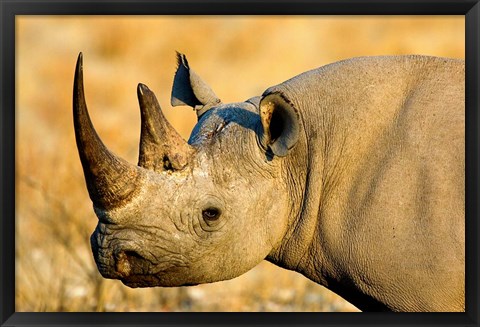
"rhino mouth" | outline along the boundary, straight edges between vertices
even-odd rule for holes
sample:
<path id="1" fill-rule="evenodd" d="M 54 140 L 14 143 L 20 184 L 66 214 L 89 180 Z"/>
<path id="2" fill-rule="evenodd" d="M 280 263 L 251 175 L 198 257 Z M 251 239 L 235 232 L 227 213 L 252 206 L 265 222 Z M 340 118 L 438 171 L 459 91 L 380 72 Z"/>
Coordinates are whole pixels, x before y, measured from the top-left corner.
<path id="1" fill-rule="evenodd" d="M 116 273 L 121 276 L 116 279 L 119 279 L 126 285 L 133 288 L 142 287 L 153 287 L 157 286 L 164 287 L 172 287 L 196 285 L 199 283 L 193 283 L 185 280 L 185 276 L 188 276 L 188 265 L 177 265 L 167 260 L 155 263 L 153 263 L 147 258 L 142 257 L 138 252 L 130 251 L 125 251 L 116 256 L 116 260 L 115 269 Z"/>
<path id="2" fill-rule="evenodd" d="M 122 283 L 129 287 L 134 288 L 139 288 L 150 287 L 160 285 L 162 284 L 160 279 L 155 275 L 130 275 L 130 276 L 120 279 Z"/>
<path id="3" fill-rule="evenodd" d="M 180 269 L 168 261 L 157 263 L 136 251 L 128 248 L 119 249 L 111 251 L 106 248 L 92 245 L 95 262 L 100 273 L 104 278 L 120 280 L 124 285 L 134 288 L 143 287 L 166 286 L 181 286 L 186 283 L 177 280 L 173 277 L 178 275 L 175 270 Z"/>
<path id="4" fill-rule="evenodd" d="M 177 280 L 171 276 L 167 277 L 168 276 L 163 274 L 159 275 L 134 275 L 136 274 L 120 279 L 122 283 L 129 287 L 134 288 L 157 287 L 155 286 L 164 287 L 171 287 L 190 286 L 194 286 L 199 285 L 199 283 L 193 282 L 189 282 L 181 281 Z"/>
<path id="5" fill-rule="evenodd" d="M 127 241 L 119 241 L 118 237 L 113 237 L 113 233 L 107 231 L 97 227 L 97 229 L 92 235 L 90 240 L 94 259 L 98 269 L 103 277 L 111 279 L 122 279 L 132 275 L 146 275 L 151 272 L 154 262 L 149 258 L 147 258 L 138 251 L 136 246 Z"/>
<path id="6" fill-rule="evenodd" d="M 147 275 L 151 274 L 153 265 L 150 261 L 139 254 L 139 253 L 132 250 L 123 250 L 111 252 L 106 252 L 101 248 L 93 249 L 96 264 L 99 271 L 103 277 L 111 279 L 124 279 L 136 275 Z"/>
<path id="7" fill-rule="evenodd" d="M 107 225 L 100 223 L 90 238 L 93 255 L 95 262 L 100 273 L 104 278 L 121 280 L 126 285 L 130 287 L 179 286 L 184 285 L 185 281 L 178 278 L 188 269 L 185 258 L 180 255 L 172 255 L 173 249 L 163 249 L 163 252 L 158 246 L 154 252 L 152 248 L 148 251 L 142 250 L 147 246 L 143 243 L 139 244 L 136 240 L 140 240 L 145 241 L 145 235 L 129 229 L 128 230 L 111 225 Z"/>
<path id="8" fill-rule="evenodd" d="M 185 275 L 178 271 L 186 267 L 184 266 L 178 267 L 168 261 L 160 263 L 154 264 L 148 259 L 133 251 L 127 250 L 115 255 L 114 274 L 117 276 L 114 278 L 121 280 L 123 284 L 132 288 L 161 286 L 162 287 L 171 287 L 197 285 L 198 283 L 185 282 L 181 277 L 179 280 L 179 276 Z"/>
<path id="9" fill-rule="evenodd" d="M 121 280 L 126 285 L 133 288 L 159 286 L 165 284 L 160 277 L 166 268 L 155 264 L 137 252 L 132 250 L 120 250 L 107 257 L 104 256 L 96 257 L 97 265 L 98 270 L 104 278 Z"/>

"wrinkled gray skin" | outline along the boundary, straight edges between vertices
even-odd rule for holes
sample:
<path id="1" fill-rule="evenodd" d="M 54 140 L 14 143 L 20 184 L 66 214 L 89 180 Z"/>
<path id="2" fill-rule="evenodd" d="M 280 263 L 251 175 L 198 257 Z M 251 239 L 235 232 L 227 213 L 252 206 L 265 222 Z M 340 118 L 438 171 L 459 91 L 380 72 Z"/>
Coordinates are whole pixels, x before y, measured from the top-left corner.
<path id="1" fill-rule="evenodd" d="M 195 73 L 190 72 L 184 56 L 179 54 L 179 66 L 173 91 L 172 105 L 189 104 L 199 112 L 206 107 L 183 150 L 173 147 L 163 150 L 142 151 L 152 164 L 140 167 L 125 162 L 109 153 L 105 160 L 123 168 L 94 168 L 96 152 L 90 155 L 83 147 L 82 131 L 89 123 L 76 123 L 77 141 L 90 193 L 99 222 L 91 238 L 93 253 L 100 272 L 105 278 L 117 278 L 130 287 L 193 285 L 230 279 L 243 274 L 265 259 L 284 268 L 296 271 L 333 291 L 363 310 L 424 311 L 464 311 L 464 158 L 464 61 L 420 56 L 363 57 L 339 62 L 306 72 L 265 91 L 263 95 L 241 103 L 223 104 Z M 118 187 L 118 169 L 127 177 L 127 196 L 115 198 Z M 154 96 L 146 86 L 139 85 L 139 99 Z M 185 160 L 171 160 L 175 151 Z M 175 133 L 166 128 L 159 136 Z M 207 210 L 212 208 L 220 212 L 217 217 Z"/>

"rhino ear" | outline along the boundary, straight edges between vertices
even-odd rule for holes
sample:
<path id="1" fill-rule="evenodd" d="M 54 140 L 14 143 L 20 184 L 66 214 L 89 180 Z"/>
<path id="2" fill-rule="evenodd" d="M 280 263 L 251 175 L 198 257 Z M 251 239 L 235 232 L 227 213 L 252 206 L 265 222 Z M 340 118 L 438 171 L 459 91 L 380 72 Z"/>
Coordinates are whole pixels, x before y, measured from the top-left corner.
<path id="1" fill-rule="evenodd" d="M 259 107 L 260 115 L 262 126 L 262 134 L 260 137 L 260 144 L 266 149 L 270 149 L 274 155 L 281 157 L 286 156 L 296 143 L 299 136 L 299 119 L 297 110 L 293 106 L 281 93 L 273 93 L 265 96 L 261 99 Z"/>
<path id="2" fill-rule="evenodd" d="M 216 105 L 220 104 L 221 102 L 210 87 L 192 70 L 190 68 L 185 55 L 177 52 L 178 67 L 175 74 L 171 98 L 171 106 L 177 106 L 186 105 L 191 107 L 196 111 L 198 118 L 209 109 Z"/>

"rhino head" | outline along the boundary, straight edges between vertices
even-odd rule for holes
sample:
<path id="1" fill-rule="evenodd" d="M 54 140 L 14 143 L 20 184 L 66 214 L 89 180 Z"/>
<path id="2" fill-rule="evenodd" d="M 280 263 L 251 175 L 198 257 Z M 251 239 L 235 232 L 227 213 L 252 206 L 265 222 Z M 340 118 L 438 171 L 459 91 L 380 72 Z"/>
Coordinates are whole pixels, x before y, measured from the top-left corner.
<path id="1" fill-rule="evenodd" d="M 198 120 L 187 143 L 165 119 L 154 93 L 146 86 L 139 83 L 137 91 L 141 112 L 141 129 L 138 165 L 131 164 L 109 151 L 95 132 L 87 110 L 84 93 L 82 53 L 77 60 L 74 84 L 73 105 L 75 136 L 88 190 L 99 223 L 91 237 L 92 250 L 99 271 L 106 278 L 120 279 L 123 283 L 131 287 L 174 286 L 192 285 L 234 278 L 249 270 L 279 249 L 294 215 L 290 197 L 296 197 L 292 190 L 301 186 L 292 184 L 288 176 L 296 169 L 289 160 L 298 144 L 301 126 L 298 111 L 281 93 L 269 92 L 241 103 L 222 104 L 215 94 L 189 66 L 185 56 L 178 54 L 178 66 L 172 93 L 172 105 L 189 105 L 197 111 Z"/>

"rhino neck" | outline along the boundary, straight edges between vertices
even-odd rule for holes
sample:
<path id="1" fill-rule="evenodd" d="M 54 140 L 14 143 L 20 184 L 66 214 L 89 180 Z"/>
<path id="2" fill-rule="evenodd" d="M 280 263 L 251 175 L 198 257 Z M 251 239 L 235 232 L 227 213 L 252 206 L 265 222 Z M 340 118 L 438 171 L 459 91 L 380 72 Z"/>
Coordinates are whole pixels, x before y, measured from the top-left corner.
<path id="1" fill-rule="evenodd" d="M 357 109 L 367 110 L 369 103 L 357 104 L 348 102 L 349 97 L 339 94 L 329 95 L 330 90 L 310 89 L 299 81 L 293 80 L 280 86 L 283 93 L 288 93 L 292 102 L 299 108 L 304 134 L 291 156 L 286 160 L 285 179 L 292 195 L 291 208 L 288 227 L 282 241 L 266 259 L 281 267 L 298 272 L 333 291 L 363 310 L 384 311 L 387 307 L 362 289 L 352 277 L 349 263 L 353 256 L 362 256 L 365 253 L 352 253 L 351 249 L 356 240 L 345 236 L 355 221 L 349 220 L 349 215 L 345 215 L 350 205 L 349 192 L 353 187 L 355 174 L 349 173 L 356 170 L 359 160 L 352 160 L 351 154 L 359 144 L 352 135 L 345 115 L 354 115 Z M 318 81 L 322 76 L 306 76 L 313 80 L 315 85 L 329 85 Z M 353 108 L 351 112 L 338 112 L 337 108 Z M 366 131 L 368 126 L 358 125 L 354 127 Z M 353 261 L 361 260 L 357 257 Z"/>
<path id="2" fill-rule="evenodd" d="M 266 259 L 271 262 L 281 267 L 301 273 L 310 279 L 324 286 L 329 285 L 329 270 L 335 270 L 322 248 L 323 244 L 319 238 L 319 222 L 323 217 L 322 207 L 325 203 L 330 202 L 330 189 L 334 187 L 324 175 L 333 170 L 331 166 L 339 163 L 333 161 L 329 156 L 335 155 L 329 150 L 332 139 L 324 135 L 320 135 L 320 131 L 315 127 L 326 124 L 321 122 L 315 112 L 306 112 L 308 107 L 300 106 L 300 115 L 302 127 L 302 132 L 298 143 L 289 155 L 285 159 L 283 166 L 283 178 L 290 196 L 288 223 L 287 229 L 281 241 L 272 251 Z M 281 92 L 292 94 L 287 85 L 280 85 Z M 318 138 L 323 138 L 325 142 L 323 146 L 319 147 Z"/>
<path id="3" fill-rule="evenodd" d="M 345 241 L 342 237 L 346 222 L 336 214 L 338 206 L 343 207 L 344 200 L 338 190 L 344 188 L 341 177 L 343 168 L 347 163 L 344 159 L 345 143 L 341 134 L 335 135 L 332 131 L 340 128 L 332 117 L 327 118 L 323 117 L 327 121 L 321 121 L 322 117 L 318 117 L 306 124 L 306 133 L 285 164 L 284 176 L 291 195 L 290 211 L 288 228 L 281 242 L 268 256 L 267 260 L 281 267 L 298 272 L 311 280 L 324 286 L 347 300 L 362 310 L 389 311 L 386 306 L 358 289 L 349 278 L 348 272 L 339 258 L 346 258 L 346 252 Z M 315 125 L 327 127 L 328 132 L 315 129 Z M 316 117 L 313 113 L 309 117 Z"/>

